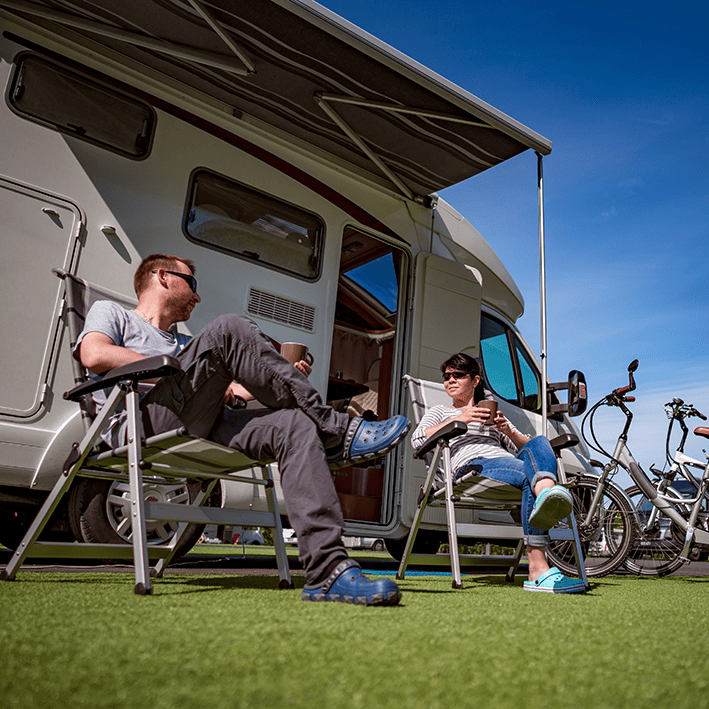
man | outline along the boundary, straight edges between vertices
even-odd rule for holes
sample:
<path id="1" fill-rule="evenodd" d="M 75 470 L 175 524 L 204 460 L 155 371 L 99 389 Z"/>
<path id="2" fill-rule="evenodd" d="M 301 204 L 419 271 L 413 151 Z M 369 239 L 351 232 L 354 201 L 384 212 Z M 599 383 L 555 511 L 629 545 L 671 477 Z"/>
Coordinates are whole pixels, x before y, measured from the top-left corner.
<path id="1" fill-rule="evenodd" d="M 91 308 L 73 354 L 95 375 L 146 357 L 162 354 L 177 357 L 184 371 L 161 379 L 141 398 L 142 425 L 146 436 L 184 426 L 193 434 L 233 448 L 257 460 L 277 460 L 289 521 L 297 534 L 300 557 L 305 569 L 306 583 L 301 598 L 312 601 L 333 600 L 371 605 L 394 605 L 402 595 L 394 582 L 388 579 L 370 581 L 348 557 L 342 541 L 344 521 L 329 469 L 380 457 L 395 447 L 410 429 L 408 420 L 400 416 L 381 422 L 369 422 L 340 413 L 325 405 L 306 377 L 311 370 L 305 361 L 293 365 L 280 355 L 254 322 L 237 315 L 221 315 L 192 339 L 173 330 L 176 323 L 188 320 L 200 300 L 192 261 L 171 255 L 155 254 L 143 259 L 133 279 L 139 305 L 131 312 L 112 302 L 100 301 Z M 125 412 L 115 413 L 102 436 L 113 446 L 125 444 L 126 428 Z M 255 397 L 266 408 L 244 409 L 244 401 Z"/>

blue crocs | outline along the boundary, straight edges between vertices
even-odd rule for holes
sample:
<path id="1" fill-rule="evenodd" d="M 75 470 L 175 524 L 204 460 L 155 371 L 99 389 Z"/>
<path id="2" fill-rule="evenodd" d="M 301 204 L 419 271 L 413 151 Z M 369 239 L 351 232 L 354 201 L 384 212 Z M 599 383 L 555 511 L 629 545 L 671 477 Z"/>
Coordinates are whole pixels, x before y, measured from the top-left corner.
<path id="1" fill-rule="evenodd" d="M 402 416 L 398 415 L 383 421 L 367 421 L 358 416 L 351 420 L 345 433 L 342 446 L 328 456 L 328 464 L 331 469 L 335 469 L 345 467 L 383 456 L 395 447 L 406 435 L 411 425 L 408 419 Z"/>
<path id="2" fill-rule="evenodd" d="M 563 519 L 569 516 L 573 508 L 573 500 L 570 492 L 565 488 L 559 485 L 555 485 L 548 488 L 544 488 L 537 497 L 528 522 L 530 527 L 540 530 L 547 530 L 551 528 Z"/>
<path id="3" fill-rule="evenodd" d="M 336 567 L 324 583 L 317 587 L 304 587 L 300 598 L 305 601 L 321 601 L 340 602 L 361 605 L 397 605 L 401 598 L 401 592 L 396 583 L 389 579 L 377 579 L 373 581 L 363 574 L 357 562 L 351 559 L 345 559 Z"/>
<path id="4" fill-rule="evenodd" d="M 524 591 L 554 593 L 580 593 L 586 590 L 584 582 L 579 579 L 572 579 L 564 576 L 558 568 L 553 567 L 533 581 L 524 581 Z"/>

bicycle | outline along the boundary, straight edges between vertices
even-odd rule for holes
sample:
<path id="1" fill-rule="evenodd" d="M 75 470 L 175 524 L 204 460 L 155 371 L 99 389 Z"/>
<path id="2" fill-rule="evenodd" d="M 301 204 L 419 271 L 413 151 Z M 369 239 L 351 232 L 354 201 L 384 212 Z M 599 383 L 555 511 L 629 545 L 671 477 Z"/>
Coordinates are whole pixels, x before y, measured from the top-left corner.
<path id="1" fill-rule="evenodd" d="M 691 468 L 703 470 L 709 465 L 685 455 L 684 448 L 689 431 L 684 419 L 695 417 L 705 420 L 708 418 L 690 404 L 685 404 L 681 399 L 675 398 L 664 408 L 670 421 L 666 441 L 666 461 L 670 466 L 669 470 L 661 471 L 651 467 L 651 471 L 655 476 L 653 483 L 658 495 L 670 500 L 678 512 L 696 528 L 709 532 L 709 512 L 707 506 L 709 498 L 706 488 L 701 492 L 702 480 L 696 478 Z M 671 573 L 688 561 L 698 559 L 702 553 L 702 545 L 694 538 L 687 547 L 687 533 L 648 499 L 641 488 L 636 485 L 625 490 L 636 507 L 638 521 L 644 529 L 645 546 L 633 549 L 625 563 L 627 569 L 640 575 L 661 576 Z M 673 425 L 676 420 L 682 429 L 682 436 L 674 456 L 670 456 L 669 444 Z M 678 488 L 677 474 L 688 483 L 687 487 L 691 492 L 688 499 Z M 707 429 L 697 428 L 700 436 L 709 437 Z"/>
<path id="2" fill-rule="evenodd" d="M 700 512 L 709 487 L 709 455 L 706 464 L 691 462 L 704 469 L 701 481 L 696 484 L 698 495 L 692 499 L 686 499 L 661 476 L 657 488 L 634 458 L 627 444 L 629 429 L 634 415 L 625 404 L 636 400 L 627 393 L 636 389 L 634 374 L 638 367 L 638 360 L 634 360 L 628 367 L 629 385 L 615 390 L 595 404 L 586 415 L 582 423 L 582 435 L 590 447 L 609 458 L 599 482 L 606 476 L 611 477 L 621 468 L 627 471 L 635 484 L 625 492 L 633 505 L 633 530 L 631 546 L 623 563 L 626 569 L 638 575 L 662 576 L 674 571 L 689 560 L 688 555 L 693 544 L 709 545 L 709 533 L 706 515 L 700 520 Z M 618 407 L 627 418 L 624 427 L 618 438 L 612 455 L 604 450 L 594 434 L 593 419 L 600 406 Z M 694 477 L 683 467 L 692 460 L 680 453 L 677 466 L 689 479 Z M 697 428 L 695 434 L 709 438 L 709 429 Z M 587 420 L 594 445 L 586 438 L 585 431 Z M 696 527 L 699 520 L 704 528 Z"/>
<path id="3" fill-rule="evenodd" d="M 584 566 L 588 577 L 601 577 L 614 571 L 622 565 L 633 546 L 634 532 L 634 512 L 632 503 L 621 486 L 611 480 L 616 470 L 608 466 L 598 475 L 591 474 L 569 475 L 567 486 L 573 495 L 574 514 L 584 555 Z M 559 568 L 564 574 L 573 575 L 577 572 L 571 541 L 552 541 L 547 549 L 547 558 L 550 564 Z M 596 467 L 602 467 L 600 463 L 591 461 Z"/>

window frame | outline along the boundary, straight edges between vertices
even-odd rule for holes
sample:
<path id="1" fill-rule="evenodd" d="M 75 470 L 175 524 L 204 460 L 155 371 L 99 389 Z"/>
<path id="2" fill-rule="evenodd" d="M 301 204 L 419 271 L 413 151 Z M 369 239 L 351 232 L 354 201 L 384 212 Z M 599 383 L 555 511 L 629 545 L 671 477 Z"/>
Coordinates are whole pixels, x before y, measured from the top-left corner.
<path id="1" fill-rule="evenodd" d="M 267 192 L 240 181 L 232 177 L 208 168 L 202 165 L 192 170 L 189 177 L 184 210 L 181 225 L 183 234 L 187 240 L 201 247 L 210 249 L 247 262 L 311 283 L 317 282 L 321 277 L 323 268 L 326 234 L 326 221 L 317 213 Z M 249 257 L 246 253 L 233 250 L 198 238 L 189 232 L 190 214 L 193 208 L 193 202 L 199 174 L 206 174 L 231 184 L 240 189 L 302 213 L 316 220 L 320 225 L 315 244 L 312 252 L 316 259 L 315 275 L 309 276 L 283 267 L 260 258 Z"/>
<path id="2" fill-rule="evenodd" d="M 12 69 L 5 93 L 5 103 L 13 113 L 21 118 L 128 159 L 139 161 L 147 159 L 151 154 L 158 121 L 157 113 L 151 104 L 115 87 L 110 79 L 99 73 L 89 70 L 74 62 L 46 56 L 40 53 L 29 51 L 22 51 L 14 57 Z M 139 107 L 147 112 L 149 117 L 144 148 L 140 153 L 131 153 L 103 141 L 80 133 L 41 116 L 26 112 L 18 105 L 14 97 L 18 76 L 27 60 L 56 67 L 58 71 L 71 75 L 88 86 L 97 86 L 128 104 Z"/>

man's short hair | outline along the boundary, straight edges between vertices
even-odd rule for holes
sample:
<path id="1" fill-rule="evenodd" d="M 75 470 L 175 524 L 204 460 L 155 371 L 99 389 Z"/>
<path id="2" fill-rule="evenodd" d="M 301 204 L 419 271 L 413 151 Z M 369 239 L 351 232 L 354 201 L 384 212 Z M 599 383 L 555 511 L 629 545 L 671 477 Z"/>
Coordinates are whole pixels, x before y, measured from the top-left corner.
<path id="1" fill-rule="evenodd" d="M 143 259 L 136 271 L 134 277 L 134 289 L 138 298 L 147 286 L 150 280 L 151 272 L 161 268 L 167 270 L 174 270 L 176 265 L 179 263 L 186 265 L 190 270 L 192 276 L 197 271 L 192 260 L 172 255 L 160 254 L 152 254 Z"/>

